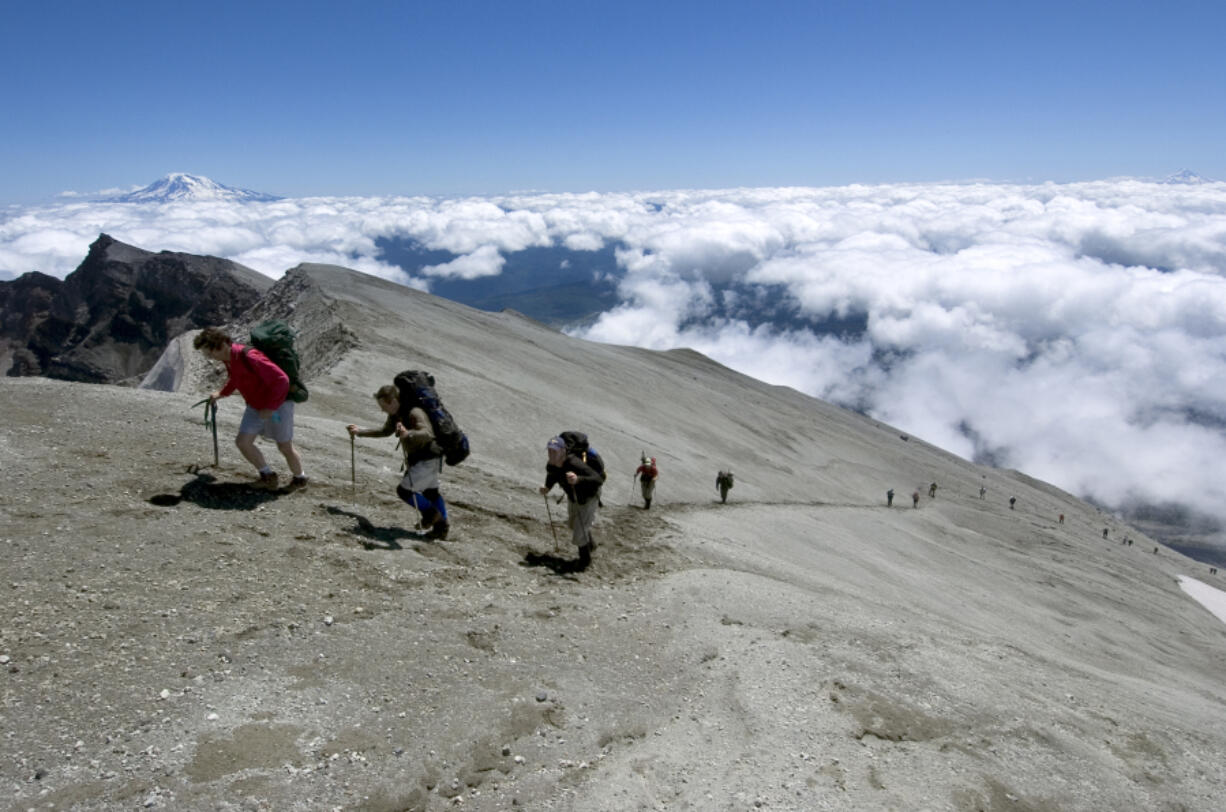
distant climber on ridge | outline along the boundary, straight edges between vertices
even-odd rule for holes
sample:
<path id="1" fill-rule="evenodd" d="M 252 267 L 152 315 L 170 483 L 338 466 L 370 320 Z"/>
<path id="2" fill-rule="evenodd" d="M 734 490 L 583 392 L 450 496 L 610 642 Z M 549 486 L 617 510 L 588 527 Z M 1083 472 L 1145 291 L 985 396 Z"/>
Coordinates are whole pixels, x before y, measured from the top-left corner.
<path id="1" fill-rule="evenodd" d="M 641 464 L 636 470 L 634 476 L 639 479 L 642 497 L 644 501 L 644 509 L 650 509 L 655 486 L 659 473 L 655 457 L 649 458 L 643 453 L 641 459 Z"/>

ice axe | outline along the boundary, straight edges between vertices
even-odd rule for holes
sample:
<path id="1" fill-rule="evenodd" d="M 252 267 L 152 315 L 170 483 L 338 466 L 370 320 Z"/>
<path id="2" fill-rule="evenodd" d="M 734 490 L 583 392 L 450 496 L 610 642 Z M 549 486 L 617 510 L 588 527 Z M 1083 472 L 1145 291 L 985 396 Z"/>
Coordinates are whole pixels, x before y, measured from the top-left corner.
<path id="1" fill-rule="evenodd" d="M 204 424 L 207 428 L 211 428 L 213 444 L 214 458 L 214 467 L 219 467 L 219 453 L 216 422 L 217 406 L 215 401 L 210 397 L 193 404 L 192 409 L 205 403 L 205 413 Z"/>
<path id="2" fill-rule="evenodd" d="M 210 399 L 209 408 L 211 415 L 209 422 L 211 426 L 214 455 L 214 467 L 219 467 L 219 454 L 217 432 L 217 414 L 218 408 L 216 402 Z"/>

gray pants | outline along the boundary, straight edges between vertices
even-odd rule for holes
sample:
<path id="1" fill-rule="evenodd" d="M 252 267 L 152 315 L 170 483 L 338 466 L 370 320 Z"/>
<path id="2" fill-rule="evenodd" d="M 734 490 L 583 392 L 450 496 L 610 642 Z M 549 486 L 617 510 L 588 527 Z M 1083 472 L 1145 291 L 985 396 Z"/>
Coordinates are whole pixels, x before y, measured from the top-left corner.
<path id="1" fill-rule="evenodd" d="M 568 502 L 568 523 L 572 533 L 572 542 L 575 546 L 579 547 L 594 543 L 591 532 L 591 528 L 595 521 L 598 504 L 598 499 L 594 497 L 585 503 Z"/>

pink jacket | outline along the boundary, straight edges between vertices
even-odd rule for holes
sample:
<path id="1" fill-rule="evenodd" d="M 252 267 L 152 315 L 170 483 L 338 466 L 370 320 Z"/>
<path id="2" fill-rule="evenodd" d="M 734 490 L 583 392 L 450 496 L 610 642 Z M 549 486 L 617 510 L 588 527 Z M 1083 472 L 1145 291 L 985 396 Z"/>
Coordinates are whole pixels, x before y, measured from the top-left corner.
<path id="1" fill-rule="evenodd" d="M 253 347 L 247 350 L 244 357 L 244 345 L 232 343 L 228 365 L 229 377 L 224 387 L 219 393 L 222 398 L 228 396 L 238 389 L 248 405 L 257 410 L 274 410 L 280 407 L 285 400 L 289 390 L 289 377 L 263 353 Z"/>

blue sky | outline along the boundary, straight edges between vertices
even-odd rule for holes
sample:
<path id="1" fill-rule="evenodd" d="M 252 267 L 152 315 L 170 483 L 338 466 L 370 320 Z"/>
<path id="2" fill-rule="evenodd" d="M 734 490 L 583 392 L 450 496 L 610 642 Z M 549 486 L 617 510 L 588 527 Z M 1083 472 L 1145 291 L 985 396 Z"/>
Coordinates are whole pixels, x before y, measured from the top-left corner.
<path id="1" fill-rule="evenodd" d="M 1226 182 L 1226 2 L 836 2 L 832 3 L 504 2 L 47 2 L 5 3 L 0 47 L 0 280 L 35 270 L 63 277 L 77 266 L 100 231 L 139 247 L 227 257 L 275 277 L 303 261 L 337 263 L 428 289 L 439 278 L 498 275 L 512 253 L 543 245 L 577 252 L 616 247 L 619 302 L 583 330 L 586 338 L 658 349 L 690 347 L 745 373 L 848 405 L 964 456 L 989 458 L 1110 505 L 1179 502 L 1226 523 L 1226 483 L 1202 481 L 1226 454 L 1226 185 L 1152 183 L 1183 168 Z M 162 205 L 90 201 L 57 195 L 133 189 L 180 170 L 289 200 L 248 204 L 215 198 Z M 847 316 L 865 322 L 863 332 L 837 336 L 742 319 L 737 308 L 774 296 L 814 323 Z M 389 235 L 458 257 L 413 277 L 383 261 L 378 246 Z"/>
<path id="2" fill-rule="evenodd" d="M 966 180 L 1061 182 L 1120 176 L 1161 177 L 1182 168 L 1226 179 L 1226 49 L 1220 48 L 1226 5 L 1219 2 L 685 2 L 227 2 L 48 2 L 7 2 L 0 37 L 0 203 L 33 203 L 67 190 L 87 192 L 142 185 L 175 170 L 197 173 L 231 185 L 284 195 L 491 194 L 517 190 L 612 191 Z"/>

